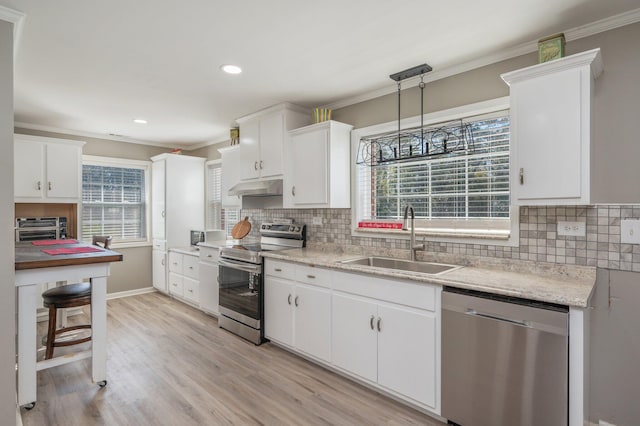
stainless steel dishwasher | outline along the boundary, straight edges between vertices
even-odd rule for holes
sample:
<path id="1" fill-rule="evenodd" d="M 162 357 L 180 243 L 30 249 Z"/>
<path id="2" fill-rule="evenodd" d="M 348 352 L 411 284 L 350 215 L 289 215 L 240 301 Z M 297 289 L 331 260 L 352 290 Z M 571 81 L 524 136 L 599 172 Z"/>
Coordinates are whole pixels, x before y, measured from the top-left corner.
<path id="1" fill-rule="evenodd" d="M 442 298 L 442 416 L 448 419 L 450 424 L 465 426 L 511 426 L 566 425 L 568 421 L 568 308 L 564 306 L 495 295 L 479 292 L 445 287 Z"/>

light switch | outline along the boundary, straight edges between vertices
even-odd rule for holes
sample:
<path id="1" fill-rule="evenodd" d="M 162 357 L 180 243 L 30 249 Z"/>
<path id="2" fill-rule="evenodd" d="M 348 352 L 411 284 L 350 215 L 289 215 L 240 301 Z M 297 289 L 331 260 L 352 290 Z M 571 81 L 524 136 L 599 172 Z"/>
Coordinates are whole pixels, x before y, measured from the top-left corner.
<path id="1" fill-rule="evenodd" d="M 630 244 L 640 244 L 640 219 L 622 219 L 620 233 L 621 231 L 621 243 Z"/>

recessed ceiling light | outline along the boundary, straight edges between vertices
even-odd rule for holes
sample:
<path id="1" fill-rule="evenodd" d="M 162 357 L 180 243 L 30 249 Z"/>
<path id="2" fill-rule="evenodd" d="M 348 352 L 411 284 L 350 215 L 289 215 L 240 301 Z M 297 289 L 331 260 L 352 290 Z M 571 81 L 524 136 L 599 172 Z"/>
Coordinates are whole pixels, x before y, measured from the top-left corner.
<path id="1" fill-rule="evenodd" d="M 243 71 L 242 70 L 239 66 L 228 64 L 226 65 L 222 65 L 220 68 L 225 72 L 231 74 L 239 74 Z"/>
<path id="2" fill-rule="evenodd" d="M 139 119 L 139 118 L 137 119 L 133 119 L 133 122 L 139 124 L 146 124 L 148 123 L 147 120 L 143 119 Z"/>

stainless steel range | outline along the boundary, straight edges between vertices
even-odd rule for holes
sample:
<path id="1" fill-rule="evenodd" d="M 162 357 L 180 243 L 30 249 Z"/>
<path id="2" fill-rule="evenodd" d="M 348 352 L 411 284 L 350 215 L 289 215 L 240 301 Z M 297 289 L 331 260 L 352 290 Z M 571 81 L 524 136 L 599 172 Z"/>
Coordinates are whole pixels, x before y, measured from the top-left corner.
<path id="1" fill-rule="evenodd" d="M 243 241 L 239 243 L 230 242 L 220 250 L 218 283 L 219 281 L 219 307 L 220 315 L 218 319 L 219 326 L 240 336 L 258 345 L 264 341 L 263 320 L 263 266 L 261 252 L 304 247 L 306 243 L 306 225 L 289 221 L 288 223 L 263 223 L 260 227 L 260 233 L 261 237 L 259 241 Z"/>

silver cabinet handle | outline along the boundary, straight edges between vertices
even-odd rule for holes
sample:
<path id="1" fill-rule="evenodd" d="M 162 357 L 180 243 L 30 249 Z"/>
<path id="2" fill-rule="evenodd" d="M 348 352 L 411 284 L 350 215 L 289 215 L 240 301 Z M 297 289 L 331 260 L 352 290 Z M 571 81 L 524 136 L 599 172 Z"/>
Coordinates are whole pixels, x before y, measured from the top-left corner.
<path id="1" fill-rule="evenodd" d="M 52 184 L 49 180 L 48 185 L 48 190 L 51 191 L 52 189 Z"/>
<path id="2" fill-rule="evenodd" d="M 216 277 L 217 282 L 219 285 L 220 281 L 220 278 L 218 277 Z"/>
<path id="3" fill-rule="evenodd" d="M 296 296 L 294 300 L 294 303 L 296 307 L 299 305 L 298 302 L 299 296 Z"/>
<path id="4" fill-rule="evenodd" d="M 256 162 L 258 161 L 254 162 L 254 170 L 256 170 L 257 172 L 258 168 L 258 162 Z"/>
<path id="5" fill-rule="evenodd" d="M 377 331 L 380 332 L 381 330 L 381 319 L 382 318 L 378 317 L 377 322 Z"/>
<path id="6" fill-rule="evenodd" d="M 161 217 L 164 218 L 165 218 L 165 213 L 164 209 L 161 213 Z"/>
<path id="7" fill-rule="evenodd" d="M 295 186 L 293 186 L 291 192 L 292 192 L 292 196 L 295 196 Z"/>
<path id="8" fill-rule="evenodd" d="M 519 172 L 519 176 L 520 184 L 523 185 L 524 183 L 524 172 L 523 168 L 520 168 Z"/>
<path id="9" fill-rule="evenodd" d="M 277 272 L 282 272 L 282 269 L 280 268 L 275 268 L 274 271 Z"/>
<path id="10" fill-rule="evenodd" d="M 371 330 L 374 330 L 374 321 L 375 317 L 372 315 L 370 318 L 370 326 Z"/>
<path id="11" fill-rule="evenodd" d="M 193 290 L 192 289 L 188 289 L 188 292 L 193 293 Z"/>
<path id="12" fill-rule="evenodd" d="M 163 259 L 165 258 L 161 259 L 161 265 L 164 266 L 165 264 L 165 259 Z"/>
<path id="13" fill-rule="evenodd" d="M 206 256 L 209 258 L 211 258 L 214 257 L 210 254 Z"/>
<path id="14" fill-rule="evenodd" d="M 291 294 L 289 294 L 287 300 L 289 305 L 291 305 L 291 298 L 292 298 Z"/>
<path id="15" fill-rule="evenodd" d="M 311 279 L 315 279 L 317 277 L 314 275 L 307 275 L 307 278 Z"/>
<path id="16" fill-rule="evenodd" d="M 193 266 L 189 266 L 189 269 L 193 269 Z"/>
<path id="17" fill-rule="evenodd" d="M 259 164 L 259 167 L 262 171 L 263 167 L 263 161 L 261 160 Z"/>
<path id="18" fill-rule="evenodd" d="M 41 181 L 37 181 L 37 190 L 41 190 Z"/>

